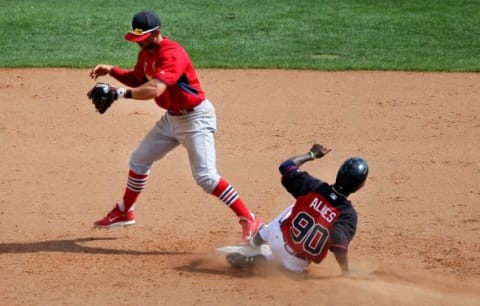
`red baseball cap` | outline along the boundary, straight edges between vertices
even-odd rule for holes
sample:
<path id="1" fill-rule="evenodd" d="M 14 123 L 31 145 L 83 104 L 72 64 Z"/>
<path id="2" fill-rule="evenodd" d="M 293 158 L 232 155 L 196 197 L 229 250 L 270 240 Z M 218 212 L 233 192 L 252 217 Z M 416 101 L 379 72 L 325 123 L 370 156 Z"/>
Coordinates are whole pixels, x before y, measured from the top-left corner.
<path id="1" fill-rule="evenodd" d="M 125 39 L 132 42 L 140 42 L 149 37 L 152 32 L 160 29 L 161 25 L 161 21 L 159 17 L 155 12 L 151 11 L 145 11 L 137 13 L 133 18 L 132 23 L 132 30 L 125 34 Z"/>

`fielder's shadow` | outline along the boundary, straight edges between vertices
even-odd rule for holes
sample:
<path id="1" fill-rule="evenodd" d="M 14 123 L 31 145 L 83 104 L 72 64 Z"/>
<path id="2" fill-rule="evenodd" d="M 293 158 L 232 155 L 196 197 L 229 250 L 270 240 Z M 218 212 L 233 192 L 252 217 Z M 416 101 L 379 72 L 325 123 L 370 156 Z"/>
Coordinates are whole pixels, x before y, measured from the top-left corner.
<path id="1" fill-rule="evenodd" d="M 59 252 L 78 253 L 116 255 L 182 255 L 189 254 L 186 252 L 164 251 L 143 251 L 131 250 L 111 249 L 98 247 L 94 247 L 83 245 L 82 243 L 93 241 L 111 240 L 115 240 L 118 238 L 101 238 L 89 237 L 87 238 L 68 239 L 60 240 L 51 240 L 27 243 L 0 243 L 0 254 L 7 253 L 25 253 L 48 252 Z"/>

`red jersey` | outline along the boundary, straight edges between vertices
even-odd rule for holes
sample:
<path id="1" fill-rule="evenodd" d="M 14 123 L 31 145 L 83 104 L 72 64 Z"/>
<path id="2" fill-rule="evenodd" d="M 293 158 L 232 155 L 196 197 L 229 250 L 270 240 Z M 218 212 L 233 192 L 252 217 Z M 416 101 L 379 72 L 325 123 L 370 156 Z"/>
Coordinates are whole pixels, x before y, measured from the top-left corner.
<path id="1" fill-rule="evenodd" d="M 296 254 L 308 260 L 318 263 L 322 261 L 327 255 L 330 245 L 330 236 L 335 222 L 341 213 L 319 193 L 315 192 L 311 192 L 303 196 L 298 197 L 296 202 L 292 209 L 290 214 L 287 219 L 282 222 L 281 228 L 285 242 Z"/>
<path id="2" fill-rule="evenodd" d="M 168 86 L 161 96 L 155 98 L 156 103 L 162 108 L 175 111 L 192 108 L 200 104 L 205 99 L 205 95 L 201 87 L 191 59 L 183 47 L 178 43 L 164 36 L 158 48 L 152 53 L 146 50 L 141 50 L 138 55 L 137 63 L 134 69 L 134 75 L 137 80 L 150 80 L 154 78 L 160 80 Z"/>

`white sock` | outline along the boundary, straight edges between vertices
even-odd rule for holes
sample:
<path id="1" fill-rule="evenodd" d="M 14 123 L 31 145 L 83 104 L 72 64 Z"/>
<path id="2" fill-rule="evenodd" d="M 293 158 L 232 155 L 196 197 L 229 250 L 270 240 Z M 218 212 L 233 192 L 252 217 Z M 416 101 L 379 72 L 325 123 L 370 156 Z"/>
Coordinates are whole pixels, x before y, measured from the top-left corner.
<path id="1" fill-rule="evenodd" d="M 120 211 L 124 212 L 125 210 L 125 206 L 123 200 L 124 199 L 120 200 L 117 204 L 119 208 Z"/>

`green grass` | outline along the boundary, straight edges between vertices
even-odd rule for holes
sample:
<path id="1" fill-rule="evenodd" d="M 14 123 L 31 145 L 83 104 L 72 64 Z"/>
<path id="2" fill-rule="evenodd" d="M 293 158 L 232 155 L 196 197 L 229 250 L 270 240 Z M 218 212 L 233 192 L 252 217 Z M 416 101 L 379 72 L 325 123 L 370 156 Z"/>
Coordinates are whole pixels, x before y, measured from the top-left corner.
<path id="1" fill-rule="evenodd" d="M 0 33 L 0 67 L 90 67 L 100 62 L 132 67 L 136 59 L 137 46 L 124 40 L 123 35 L 129 28 L 133 14 L 144 9 L 153 9 L 159 13 L 163 22 L 163 33 L 185 45 L 198 68 L 267 68 L 333 70 L 411 70 L 434 71 L 480 71 L 480 1 L 445 0 L 441 1 L 395 0 L 374 1 L 298 0 L 266 0 L 262 1 L 240 0 L 196 1 L 192 0 L 170 1 L 85 0 L 79 1 L 41 0 L 0 0 L 0 19 L 2 26 Z"/>

